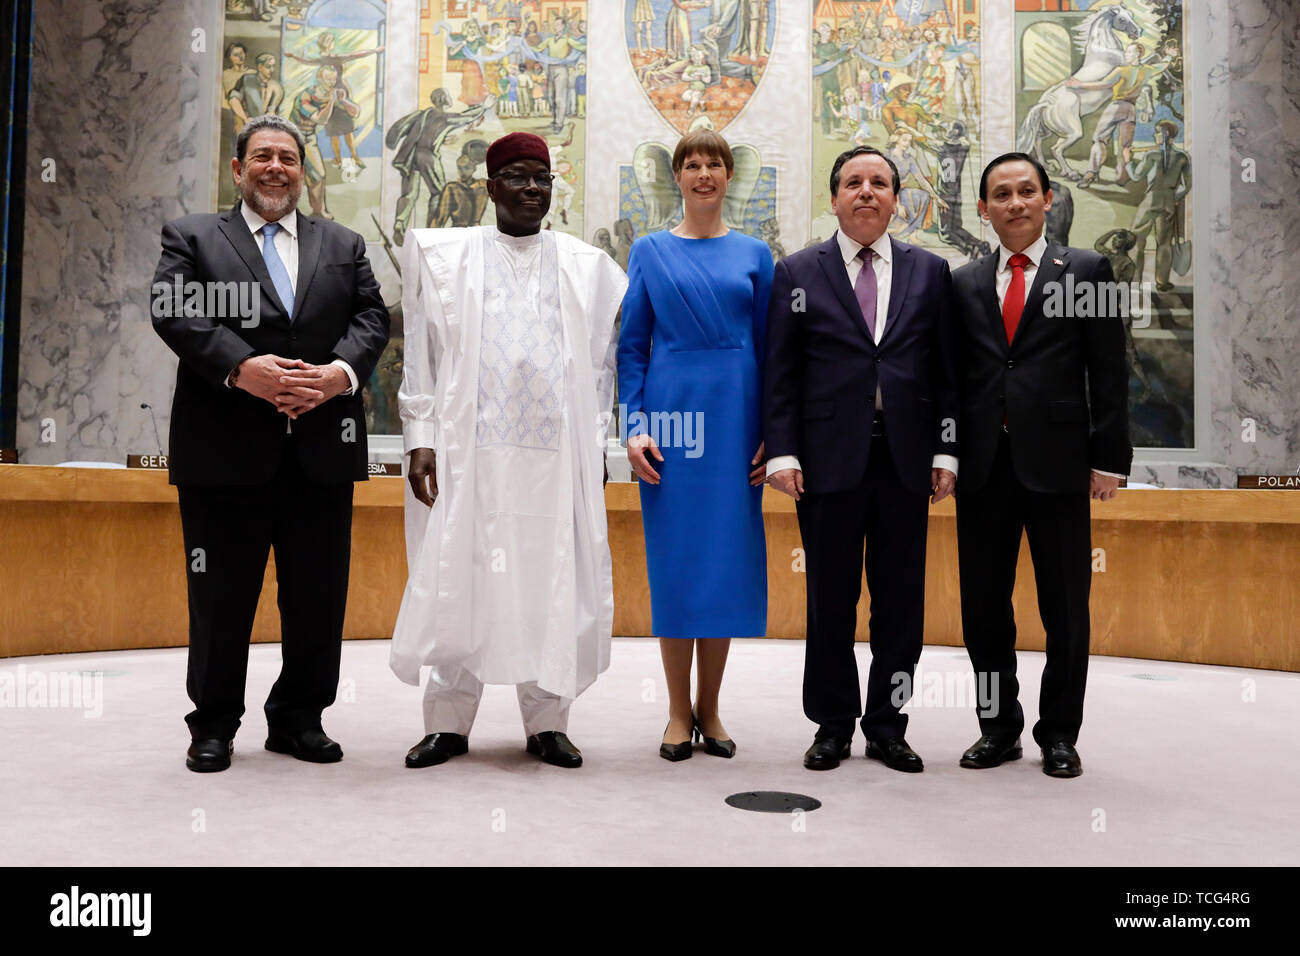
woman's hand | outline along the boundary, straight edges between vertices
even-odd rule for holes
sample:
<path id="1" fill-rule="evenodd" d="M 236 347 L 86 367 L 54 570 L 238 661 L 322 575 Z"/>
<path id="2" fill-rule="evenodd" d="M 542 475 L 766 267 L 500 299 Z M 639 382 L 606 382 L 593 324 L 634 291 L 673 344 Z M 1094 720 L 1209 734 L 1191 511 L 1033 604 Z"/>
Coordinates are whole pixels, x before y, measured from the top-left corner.
<path id="1" fill-rule="evenodd" d="M 757 451 L 749 464 L 755 466 L 750 473 L 750 486 L 758 486 L 764 484 L 766 479 L 766 465 L 764 459 L 765 442 L 761 442 Z"/>
<path id="2" fill-rule="evenodd" d="M 642 480 L 653 485 L 660 484 L 660 475 L 650 464 L 647 458 L 647 453 L 652 454 L 657 461 L 662 463 L 664 459 L 652 437 L 645 434 L 639 434 L 628 438 L 627 445 L 628 460 L 635 475 Z"/>

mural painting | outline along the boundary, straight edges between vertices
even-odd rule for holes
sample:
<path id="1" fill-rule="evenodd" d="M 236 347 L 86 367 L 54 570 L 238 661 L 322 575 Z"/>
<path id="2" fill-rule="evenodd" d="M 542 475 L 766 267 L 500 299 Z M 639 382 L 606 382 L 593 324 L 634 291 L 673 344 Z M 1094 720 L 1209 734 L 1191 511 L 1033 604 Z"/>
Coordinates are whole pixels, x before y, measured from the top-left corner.
<path id="1" fill-rule="evenodd" d="M 1118 281 L 1137 283 L 1137 310 L 1130 295 L 1129 344 L 1132 433 L 1135 447 L 1192 447 L 1194 438 L 1193 321 L 1189 195 L 1191 178 L 1182 55 L 1184 40 L 1182 0 L 1076 0 L 1077 11 L 1015 13 L 1016 149 L 1034 154 L 1048 169 L 1055 198 L 1048 225 L 1049 239 L 1079 247 L 1092 247 L 1109 258 Z"/>
<path id="2" fill-rule="evenodd" d="M 709 116 L 713 128 L 721 131 L 741 112 L 754 93 L 766 67 L 777 25 L 776 0 L 626 0 L 625 29 L 628 52 L 640 86 L 656 111 L 680 133 L 685 133 L 698 116 Z"/>
<path id="3" fill-rule="evenodd" d="M 949 250 L 955 265 L 990 251 L 977 215 L 978 180 L 984 158 L 980 109 L 980 2 L 976 0 L 873 0 L 869 2 L 815 1 L 812 25 L 812 210 L 811 244 L 828 238 L 838 225 L 830 209 L 829 176 L 835 157 L 856 145 L 872 146 L 889 155 L 898 168 L 902 183 L 896 215 L 889 231 L 898 239 L 938 251 Z"/>

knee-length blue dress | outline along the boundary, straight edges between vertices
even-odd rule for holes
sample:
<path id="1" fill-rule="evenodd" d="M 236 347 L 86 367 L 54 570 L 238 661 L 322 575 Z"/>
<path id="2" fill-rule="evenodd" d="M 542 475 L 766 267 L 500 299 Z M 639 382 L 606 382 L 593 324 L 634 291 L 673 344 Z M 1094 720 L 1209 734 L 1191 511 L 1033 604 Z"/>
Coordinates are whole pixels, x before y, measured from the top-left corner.
<path id="1" fill-rule="evenodd" d="M 628 263 L 629 287 L 623 303 L 618 356 L 619 390 L 625 435 L 652 434 L 665 461 L 648 460 L 662 478 L 658 486 L 639 482 L 652 610 L 652 631 L 658 637 L 703 638 L 758 636 L 765 634 L 767 613 L 766 547 L 761 505 L 763 486 L 749 486 L 750 464 L 760 444 L 760 400 L 767 311 L 774 269 L 768 245 L 734 230 L 719 238 L 687 239 L 662 230 L 634 242 Z"/>

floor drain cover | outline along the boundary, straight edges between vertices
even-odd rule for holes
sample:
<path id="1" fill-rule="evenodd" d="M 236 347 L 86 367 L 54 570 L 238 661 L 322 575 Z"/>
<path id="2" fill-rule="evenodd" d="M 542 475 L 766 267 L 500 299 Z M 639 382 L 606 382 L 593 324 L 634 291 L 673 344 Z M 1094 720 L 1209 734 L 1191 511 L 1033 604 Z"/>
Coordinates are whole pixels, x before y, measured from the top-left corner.
<path id="1" fill-rule="evenodd" d="M 757 812 L 782 813 L 790 813 L 796 810 L 807 811 L 816 810 L 822 805 L 820 801 L 812 797 L 796 793 L 773 791 L 750 791 L 729 795 L 724 802 L 735 808 Z"/>

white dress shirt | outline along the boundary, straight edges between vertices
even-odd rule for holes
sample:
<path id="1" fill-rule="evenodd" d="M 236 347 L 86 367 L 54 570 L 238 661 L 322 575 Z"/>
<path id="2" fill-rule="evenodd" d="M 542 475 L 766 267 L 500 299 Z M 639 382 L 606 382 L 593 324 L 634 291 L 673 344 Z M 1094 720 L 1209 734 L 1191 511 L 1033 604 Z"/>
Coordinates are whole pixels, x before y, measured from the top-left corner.
<path id="1" fill-rule="evenodd" d="M 296 297 L 299 260 L 297 209 L 292 209 L 278 221 L 281 227 L 276 233 L 274 239 L 276 252 L 286 268 L 292 288 Z M 262 229 L 269 222 L 251 209 L 247 203 L 240 203 L 241 215 L 252 234 L 259 253 L 263 252 L 265 237 Z M 348 378 L 349 386 L 342 394 L 354 394 L 358 387 L 357 375 L 344 359 L 335 359 L 331 364 L 341 367 Z M 226 385 L 231 385 L 227 376 Z"/>
<path id="2" fill-rule="evenodd" d="M 1024 267 L 1025 293 L 1026 300 L 1031 289 L 1041 260 L 1045 253 L 1048 244 L 1041 233 L 1037 240 L 1022 251 L 1030 260 L 1030 264 Z M 1010 285 L 1013 271 L 1008 264 L 1013 252 L 1000 243 L 999 248 L 999 263 L 995 278 L 996 291 L 1000 311 Z"/>
<path id="3" fill-rule="evenodd" d="M 871 263 L 875 273 L 877 289 L 874 341 L 878 345 L 882 338 L 888 313 L 892 281 L 892 243 L 886 231 L 869 246 L 873 253 Z M 864 246 L 840 230 L 836 236 L 850 286 L 855 285 L 863 267 L 859 254 Z M 768 477 L 781 470 L 788 469 L 802 470 L 797 456 L 787 455 L 768 460 L 766 473 Z M 946 469 L 957 475 L 958 461 L 953 455 L 934 455 L 932 467 Z M 875 397 L 875 407 L 877 411 L 883 409 L 882 392 L 878 381 Z"/>
<path id="4" fill-rule="evenodd" d="M 1024 267 L 1024 291 L 1026 302 L 1048 243 L 1041 233 L 1037 240 L 1022 251 L 1030 260 L 1030 264 Z M 995 284 L 999 308 L 1001 310 L 1012 279 L 1013 270 L 1009 267 L 1009 259 L 1015 254 L 1004 245 L 999 243 L 999 263 L 995 278 Z M 1095 473 L 1112 477 L 1121 478 L 1125 476 L 1092 468 Z"/>

